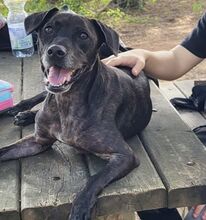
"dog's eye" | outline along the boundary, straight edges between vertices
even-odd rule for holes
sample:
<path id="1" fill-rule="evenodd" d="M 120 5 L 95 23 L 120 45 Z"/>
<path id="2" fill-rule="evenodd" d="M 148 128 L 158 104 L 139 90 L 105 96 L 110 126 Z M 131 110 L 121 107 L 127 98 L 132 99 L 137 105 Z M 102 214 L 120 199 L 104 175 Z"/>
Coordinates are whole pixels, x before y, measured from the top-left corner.
<path id="1" fill-rule="evenodd" d="M 88 38 L 88 34 L 84 32 L 83 31 L 80 35 L 80 37 L 83 41 L 84 40 Z"/>
<path id="2" fill-rule="evenodd" d="M 53 28 L 50 26 L 46 26 L 48 27 L 44 27 L 46 28 L 44 29 L 46 33 L 50 33 L 49 34 L 53 32 Z"/>

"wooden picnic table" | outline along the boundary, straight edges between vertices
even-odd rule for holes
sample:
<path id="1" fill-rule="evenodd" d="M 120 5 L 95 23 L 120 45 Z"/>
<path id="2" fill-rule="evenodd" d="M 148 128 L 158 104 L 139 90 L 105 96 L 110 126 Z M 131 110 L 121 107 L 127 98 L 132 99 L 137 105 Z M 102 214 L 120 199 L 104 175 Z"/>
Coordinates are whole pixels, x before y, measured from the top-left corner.
<path id="1" fill-rule="evenodd" d="M 192 116 L 194 112 L 187 112 L 180 114 L 176 111 L 158 88 L 151 81 L 151 93 L 154 111 L 150 123 L 141 135 L 131 138 L 128 142 L 139 156 L 141 165 L 124 178 L 112 184 L 106 188 L 99 197 L 96 210 L 97 216 L 105 216 L 110 214 L 123 213 L 133 213 L 137 211 L 154 209 L 168 207 L 168 208 L 190 206 L 196 204 L 206 203 L 206 149 L 191 130 L 192 125 L 187 121 Z M 48 220 L 66 219 L 68 213 L 75 195 L 86 182 L 90 176 L 96 173 L 106 163 L 95 156 L 84 156 L 76 153 L 74 149 L 58 142 L 54 144 L 53 149 L 39 155 L 18 160 L 3 162 L 0 165 L 0 220 Z M 24 59 L 17 59 L 10 54 L 5 52 L 0 54 L 0 79 L 8 81 L 14 84 L 14 99 L 15 103 L 21 100 L 35 95 L 44 89 L 42 78 L 43 75 L 40 69 L 39 59 L 37 55 Z M 24 128 L 14 126 L 10 117 L 0 116 L 0 148 L 13 142 L 30 133 L 33 132 L 33 126 L 28 126 Z M 165 87 L 165 91 L 167 95 L 172 97 L 168 91 L 176 91 L 175 95 L 181 96 L 191 95 L 183 91 L 184 84 L 179 83 L 181 89 L 172 83 L 173 89 Z M 198 114 L 200 124 L 205 124 L 205 115 Z M 126 216 L 124 220 L 131 220 L 135 217 L 131 214 Z M 186 119 L 186 124 L 181 118 Z"/>

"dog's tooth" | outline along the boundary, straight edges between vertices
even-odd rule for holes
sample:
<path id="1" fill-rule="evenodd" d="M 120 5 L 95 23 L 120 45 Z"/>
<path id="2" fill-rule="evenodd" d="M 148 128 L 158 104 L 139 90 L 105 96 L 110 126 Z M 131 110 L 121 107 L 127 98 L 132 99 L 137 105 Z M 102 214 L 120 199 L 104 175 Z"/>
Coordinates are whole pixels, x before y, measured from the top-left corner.
<path id="1" fill-rule="evenodd" d="M 51 84 L 51 86 L 56 87 L 58 87 L 56 88 L 63 86 L 61 84 L 57 85 Z"/>

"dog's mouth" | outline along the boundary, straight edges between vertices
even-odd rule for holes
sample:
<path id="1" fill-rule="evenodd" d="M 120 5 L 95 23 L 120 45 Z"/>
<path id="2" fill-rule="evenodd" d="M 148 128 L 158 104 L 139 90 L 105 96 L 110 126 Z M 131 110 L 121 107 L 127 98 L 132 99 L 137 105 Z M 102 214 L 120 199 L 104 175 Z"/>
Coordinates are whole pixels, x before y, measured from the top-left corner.
<path id="1" fill-rule="evenodd" d="M 57 93 L 62 92 L 69 89 L 74 81 L 77 77 L 78 74 L 77 73 L 78 71 L 74 69 L 66 69 L 59 67 L 55 66 L 51 66 L 47 71 L 46 77 L 45 80 L 46 87 L 50 92 Z"/>

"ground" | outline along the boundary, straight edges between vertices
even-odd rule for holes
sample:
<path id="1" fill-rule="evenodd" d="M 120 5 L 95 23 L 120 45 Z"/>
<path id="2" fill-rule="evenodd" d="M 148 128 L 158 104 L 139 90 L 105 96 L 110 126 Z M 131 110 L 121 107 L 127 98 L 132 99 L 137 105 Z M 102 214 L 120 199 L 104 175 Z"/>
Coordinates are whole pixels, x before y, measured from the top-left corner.
<path id="1" fill-rule="evenodd" d="M 122 39 L 128 46 L 136 48 L 142 48 L 152 50 L 161 50 L 168 49 L 172 48 L 181 42 L 187 34 L 189 34 L 196 24 L 201 15 L 206 8 L 206 2 L 199 0 L 157 0 L 156 3 L 152 4 L 151 3 L 146 5 L 144 11 L 140 12 L 132 12 L 137 22 L 135 23 L 124 24 L 119 27 L 118 30 Z M 204 61 L 192 70 L 178 80 L 191 79 L 201 79 L 206 78 L 206 61 Z"/>

